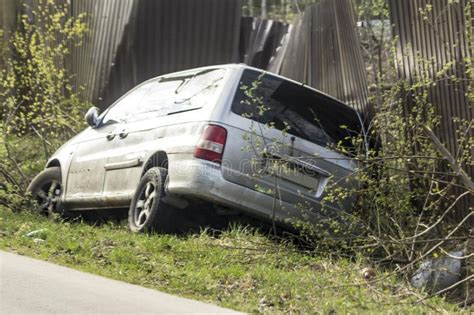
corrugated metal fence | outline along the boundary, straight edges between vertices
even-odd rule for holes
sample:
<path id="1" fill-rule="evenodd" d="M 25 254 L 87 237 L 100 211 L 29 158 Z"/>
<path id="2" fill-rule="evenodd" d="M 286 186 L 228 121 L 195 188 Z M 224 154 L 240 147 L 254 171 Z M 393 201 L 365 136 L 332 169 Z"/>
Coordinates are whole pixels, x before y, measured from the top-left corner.
<path id="1" fill-rule="evenodd" d="M 3 40 L 7 43 L 9 40 L 9 33 L 14 27 L 16 21 L 16 17 L 18 8 L 18 3 L 14 0 L 0 0 L 0 29 L 4 30 L 3 36 Z M 2 58 L 0 58 L 0 68 L 1 70 L 4 66 Z"/>
<path id="2" fill-rule="evenodd" d="M 461 0 L 457 2 L 452 2 L 448 0 L 389 0 L 391 19 L 394 26 L 394 34 L 397 38 L 397 65 L 399 77 L 413 83 L 426 71 L 436 83 L 429 91 L 430 102 L 436 107 L 438 113 L 442 117 L 440 126 L 436 132 L 438 136 L 455 157 L 459 153 L 457 129 L 460 127 L 455 118 L 460 118 L 473 123 L 474 115 L 474 104 L 470 103 L 466 94 L 468 90 L 469 79 L 471 79 L 466 68 L 474 56 L 474 42 L 468 40 L 468 32 L 472 30 L 474 23 L 472 19 L 474 6 L 470 0 Z M 458 206 L 456 219 L 460 219 L 469 213 L 468 208 L 473 205 L 472 195 L 464 199 Z M 451 64 L 446 73 L 440 77 L 439 74 L 447 64 Z M 474 174 L 474 168 L 464 164 L 472 178 Z M 473 136 L 472 127 L 467 133 L 468 138 Z"/>
<path id="3" fill-rule="evenodd" d="M 107 105 L 133 86 L 147 79 L 158 75 L 190 68 L 208 65 L 235 62 L 239 62 L 239 40 L 242 2 L 238 0 L 201 0 L 197 1 L 181 0 L 136 0 L 134 10 L 127 25 L 107 80 L 107 87 L 102 90 L 103 105 Z"/>
<path id="4" fill-rule="evenodd" d="M 240 51 L 240 62 L 262 69 L 269 69 L 271 60 L 275 55 L 284 37 L 287 33 L 290 25 L 280 22 L 250 17 L 242 17 L 239 51 Z"/>
<path id="5" fill-rule="evenodd" d="M 114 1 L 73 0 L 72 5 L 73 16 L 86 11 L 92 32 L 84 44 L 73 53 L 72 71 L 77 74 L 76 86 L 86 86 L 85 98 L 104 108 L 112 103 L 116 98 L 135 85 L 151 77 L 184 69 L 213 64 L 241 62 L 290 77 L 319 89 L 363 111 L 367 111 L 367 86 L 352 7 L 350 0 L 324 0 L 308 8 L 295 27 L 279 22 L 241 16 L 242 0 L 136 0 Z"/>
<path id="6" fill-rule="evenodd" d="M 107 86 L 107 82 L 117 53 L 117 49 L 123 38 L 125 26 L 129 23 L 136 0 L 103 0 L 99 1 L 95 0 L 71 0 L 71 14 L 76 17 L 81 13 L 86 13 L 86 18 L 91 31 L 86 37 L 83 44 L 73 50 L 71 61 L 71 72 L 76 75 L 74 83 L 76 87 L 81 86 L 85 88 L 83 93 L 84 98 L 95 103 L 101 102 L 101 93 Z"/>
<path id="7" fill-rule="evenodd" d="M 292 28 L 284 48 L 279 51 L 285 56 L 277 56 L 281 61 L 274 65 L 271 70 L 307 84 L 341 100 L 364 113 L 369 113 L 367 82 L 354 15 L 354 11 L 351 0 L 323 0 L 318 3 L 308 6 L 301 17 L 297 18 Z"/>
<path id="8" fill-rule="evenodd" d="M 8 31 L 12 29 L 16 21 L 16 17 L 19 4 L 17 1 L 13 0 L 0 0 L 0 28 L 4 30 L 5 31 L 4 35 L 6 36 L 8 35 Z"/>

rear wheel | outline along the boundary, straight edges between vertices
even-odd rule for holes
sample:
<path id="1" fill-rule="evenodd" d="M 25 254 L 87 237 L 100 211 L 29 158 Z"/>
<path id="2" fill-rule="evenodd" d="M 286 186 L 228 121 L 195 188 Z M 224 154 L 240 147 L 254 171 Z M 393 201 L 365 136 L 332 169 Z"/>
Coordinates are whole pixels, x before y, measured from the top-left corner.
<path id="1" fill-rule="evenodd" d="M 60 167 L 52 167 L 44 170 L 35 177 L 26 190 L 32 195 L 35 205 L 34 212 L 46 215 L 56 212 L 62 212 L 62 209 L 59 204 L 60 198 L 63 191 L 61 173 Z"/>
<path id="2" fill-rule="evenodd" d="M 171 207 L 163 202 L 163 198 L 165 197 L 165 183 L 167 175 L 167 170 L 163 168 L 155 167 L 147 171 L 140 181 L 130 206 L 128 220 L 129 218 L 129 226 L 132 231 L 137 232 L 157 231 L 166 232 L 169 228 L 169 215 L 172 210 Z"/>

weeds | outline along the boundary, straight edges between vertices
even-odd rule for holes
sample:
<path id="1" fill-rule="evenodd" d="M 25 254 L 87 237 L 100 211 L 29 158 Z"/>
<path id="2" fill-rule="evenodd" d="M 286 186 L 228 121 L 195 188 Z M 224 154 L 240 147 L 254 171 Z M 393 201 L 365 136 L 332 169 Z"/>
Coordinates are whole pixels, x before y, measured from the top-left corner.
<path id="1" fill-rule="evenodd" d="M 115 279 L 217 304 L 238 310 L 253 313 L 291 313 L 368 312 L 421 313 L 436 310 L 450 312 L 459 310 L 439 297 L 418 303 L 413 303 L 424 296 L 414 291 L 408 286 L 392 278 L 372 283 L 365 280 L 359 273 L 369 262 L 361 255 L 354 259 L 330 258 L 303 252 L 288 242 L 275 242 L 251 228 L 236 225 L 217 236 L 208 231 L 184 236 L 131 234 L 125 224 L 110 223 L 99 226 L 92 226 L 81 221 L 55 222 L 28 212 L 12 213 L 8 208 L 0 207 L 0 248 L 10 251 L 46 260 Z M 34 237 L 44 239 L 44 242 L 35 242 L 24 234 L 40 229 L 44 230 Z M 388 272 L 377 268 L 377 276 L 383 278 Z"/>

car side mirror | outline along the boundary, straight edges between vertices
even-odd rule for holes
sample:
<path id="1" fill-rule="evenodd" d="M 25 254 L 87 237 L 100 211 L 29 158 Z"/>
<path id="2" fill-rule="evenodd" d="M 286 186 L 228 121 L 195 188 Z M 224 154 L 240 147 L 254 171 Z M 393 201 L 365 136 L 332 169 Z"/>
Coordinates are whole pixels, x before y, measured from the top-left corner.
<path id="1" fill-rule="evenodd" d="M 98 114 L 98 108 L 96 107 L 91 107 L 87 112 L 85 115 L 85 119 L 88 125 L 92 127 L 93 128 L 97 127 L 98 123 L 99 123 Z"/>

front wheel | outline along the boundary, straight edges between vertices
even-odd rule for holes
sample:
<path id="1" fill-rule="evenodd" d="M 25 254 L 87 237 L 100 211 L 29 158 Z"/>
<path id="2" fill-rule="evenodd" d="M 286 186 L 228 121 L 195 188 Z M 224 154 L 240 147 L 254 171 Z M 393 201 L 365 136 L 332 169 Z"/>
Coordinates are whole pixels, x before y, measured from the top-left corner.
<path id="1" fill-rule="evenodd" d="M 59 204 L 60 198 L 63 191 L 62 184 L 61 170 L 60 167 L 52 167 L 44 170 L 35 177 L 27 188 L 27 192 L 31 194 L 35 203 L 34 213 L 35 212 L 46 215 L 56 212 L 61 212 L 61 208 Z"/>
<path id="2" fill-rule="evenodd" d="M 159 167 L 154 167 L 147 171 L 140 181 L 130 206 L 128 219 L 130 229 L 134 232 L 161 231 L 166 231 L 169 226 L 168 217 L 170 210 L 170 206 L 164 203 L 162 199 L 165 197 L 165 183 L 167 175 L 167 170 Z"/>

